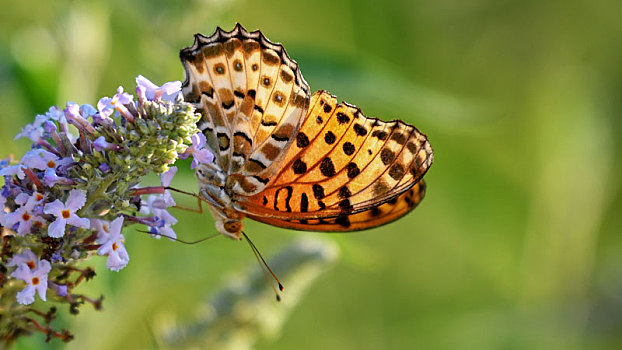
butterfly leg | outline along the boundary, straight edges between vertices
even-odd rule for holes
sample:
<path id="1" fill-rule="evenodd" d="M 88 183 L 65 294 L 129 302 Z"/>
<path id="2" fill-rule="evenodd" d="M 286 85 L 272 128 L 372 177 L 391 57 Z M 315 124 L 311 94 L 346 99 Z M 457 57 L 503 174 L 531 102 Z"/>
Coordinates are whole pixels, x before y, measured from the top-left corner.
<path id="1" fill-rule="evenodd" d="M 178 205 L 175 206 L 175 208 L 185 210 L 196 213 L 202 214 L 203 212 L 202 202 L 203 200 L 200 196 L 194 193 L 189 192 L 170 187 L 167 187 L 166 189 L 179 193 L 191 196 L 197 199 L 198 206 L 198 210 L 197 208 L 190 208 Z"/>

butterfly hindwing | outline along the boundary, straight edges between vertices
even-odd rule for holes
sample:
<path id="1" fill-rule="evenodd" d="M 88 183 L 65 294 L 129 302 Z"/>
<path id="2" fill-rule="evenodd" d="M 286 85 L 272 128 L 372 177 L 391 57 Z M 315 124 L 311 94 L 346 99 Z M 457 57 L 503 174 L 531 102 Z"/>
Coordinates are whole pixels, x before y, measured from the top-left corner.
<path id="1" fill-rule="evenodd" d="M 396 198 L 418 183 L 432 163 L 432 150 L 426 137 L 412 126 L 399 121 L 386 122 L 364 116 L 358 108 L 344 103 L 339 105 L 334 97 L 322 90 L 312 96 L 309 110 L 294 142 L 290 147 L 276 176 L 261 193 L 240 200 L 241 209 L 249 214 L 262 215 L 274 219 L 289 220 L 333 218 L 356 214 L 379 206 Z"/>
<path id="2" fill-rule="evenodd" d="M 344 232 L 363 230 L 379 226 L 395 221 L 415 208 L 423 199 L 425 195 L 425 184 L 422 179 L 412 187 L 412 188 L 400 195 L 382 204 L 360 212 L 355 214 L 347 214 L 343 213 L 336 217 L 324 218 L 325 217 L 302 219 L 296 219 L 286 220 L 259 215 L 248 215 L 251 219 L 272 225 L 291 229 L 309 231 Z"/>

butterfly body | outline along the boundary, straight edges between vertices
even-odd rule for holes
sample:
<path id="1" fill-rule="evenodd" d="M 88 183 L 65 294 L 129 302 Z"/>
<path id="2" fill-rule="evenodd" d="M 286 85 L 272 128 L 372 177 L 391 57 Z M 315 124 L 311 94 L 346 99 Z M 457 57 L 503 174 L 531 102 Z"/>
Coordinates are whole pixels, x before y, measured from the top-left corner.
<path id="1" fill-rule="evenodd" d="M 240 240 L 242 227 L 241 220 L 245 217 L 277 226 L 302 230 L 331 231 L 353 231 L 381 225 L 397 219 L 414 208 L 423 199 L 425 188 L 422 178 L 434 159 L 428 139 L 414 127 L 398 120 L 387 122 L 365 116 L 357 107 L 344 103 L 338 103 L 335 97 L 322 90 L 311 95 L 296 62 L 290 59 L 281 45 L 272 43 L 258 31 L 248 32 L 239 24 L 229 33 L 218 28 L 211 37 L 196 35 L 194 44 L 182 50 L 180 56 L 187 74 L 182 89 L 186 100 L 193 103 L 202 116 L 199 126 L 215 156 L 215 163 L 199 165 L 196 172 L 201 195 L 209 204 L 220 233 Z"/>

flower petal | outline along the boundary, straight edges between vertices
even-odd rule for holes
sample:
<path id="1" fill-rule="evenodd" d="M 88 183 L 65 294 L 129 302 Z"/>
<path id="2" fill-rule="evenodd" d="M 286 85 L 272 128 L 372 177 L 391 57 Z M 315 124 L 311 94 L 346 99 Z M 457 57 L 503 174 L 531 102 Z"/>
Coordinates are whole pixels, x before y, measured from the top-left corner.
<path id="1" fill-rule="evenodd" d="M 52 237 L 53 238 L 59 238 L 65 235 L 66 220 L 61 218 L 57 218 L 57 220 L 56 220 L 49 225 L 48 230 L 48 236 Z"/>
<path id="2" fill-rule="evenodd" d="M 90 223 L 89 219 L 85 218 L 82 218 L 78 216 L 74 213 L 67 219 L 67 223 L 70 225 L 77 227 L 84 228 L 90 228 Z"/>
<path id="3" fill-rule="evenodd" d="M 121 235 L 121 231 L 123 226 L 124 217 L 122 216 L 120 216 L 116 218 L 110 223 L 110 231 L 112 235 Z"/>
<path id="4" fill-rule="evenodd" d="M 65 205 L 58 199 L 53 202 L 49 203 L 47 203 L 44 207 L 44 213 L 47 214 L 51 214 L 57 217 L 61 216 L 61 212 L 65 209 Z"/>
<path id="5" fill-rule="evenodd" d="M 162 187 L 169 187 L 171 183 L 173 178 L 177 172 L 178 168 L 174 166 L 173 166 L 169 168 L 169 170 L 161 174 L 160 178 L 161 182 Z"/>
<path id="6" fill-rule="evenodd" d="M 23 263 L 32 262 L 35 266 L 38 261 L 39 261 L 37 257 L 30 249 L 25 249 L 22 253 L 18 254 L 15 254 L 7 264 L 7 266 L 11 267 L 12 266 L 16 266 Z"/>
<path id="7" fill-rule="evenodd" d="M 51 266 L 50 262 L 44 259 L 43 259 L 41 260 L 40 260 L 37 267 L 35 271 L 36 274 L 40 276 L 44 274 L 48 275 L 47 274 L 51 271 Z"/>
<path id="8" fill-rule="evenodd" d="M 40 278 L 40 281 L 38 285 L 34 287 L 37 291 L 41 300 L 46 301 L 46 293 L 48 285 L 47 275 L 46 274 L 45 278 Z"/>
<path id="9" fill-rule="evenodd" d="M 17 293 L 16 298 L 18 302 L 19 303 L 23 305 L 28 305 L 34 303 L 35 289 L 31 284 L 28 284 L 23 290 Z"/>
<path id="10" fill-rule="evenodd" d="M 82 208 L 86 201 L 86 195 L 84 191 L 76 189 L 72 189 L 69 194 L 69 196 L 67 200 L 66 205 L 67 208 L 75 211 L 76 210 Z"/>
<path id="11" fill-rule="evenodd" d="M 31 279 L 33 275 L 33 273 L 25 262 L 20 262 L 22 263 L 19 263 L 15 271 L 12 272 L 10 276 L 14 278 L 19 279 L 25 281 L 27 281 Z"/>
<path id="12" fill-rule="evenodd" d="M 129 256 L 123 244 L 118 244 L 116 251 L 109 253 L 107 261 L 107 266 L 110 270 L 114 271 L 118 271 L 125 267 L 129 262 Z"/>

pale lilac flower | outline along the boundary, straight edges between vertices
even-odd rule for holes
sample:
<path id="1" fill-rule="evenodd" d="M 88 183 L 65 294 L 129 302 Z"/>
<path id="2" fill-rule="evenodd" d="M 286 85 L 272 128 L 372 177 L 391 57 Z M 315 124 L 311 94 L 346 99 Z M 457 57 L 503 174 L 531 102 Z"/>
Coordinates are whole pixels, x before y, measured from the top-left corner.
<path id="1" fill-rule="evenodd" d="M 67 296 L 68 290 L 68 289 L 67 285 L 63 284 L 58 284 L 50 281 L 49 283 L 49 287 L 55 291 L 58 296 L 63 297 Z"/>
<path id="2" fill-rule="evenodd" d="M 82 109 L 78 104 L 72 102 L 68 102 L 66 107 L 64 111 L 65 111 L 65 115 L 67 120 L 78 129 L 80 133 L 92 134 L 95 133 L 95 129 L 88 120 L 83 117 L 81 113 Z"/>
<path id="3" fill-rule="evenodd" d="M 52 106 L 45 115 L 48 119 L 57 121 L 62 122 L 64 121 L 65 117 L 64 111 L 62 110 L 57 106 Z"/>
<path id="4" fill-rule="evenodd" d="M 42 205 L 46 195 L 38 192 L 33 192 L 33 194 L 29 195 L 26 193 L 21 193 L 15 197 L 15 202 L 20 205 L 25 206 L 28 210 L 32 210 L 36 205 Z"/>
<path id="5" fill-rule="evenodd" d="M 7 166 L 1 169 L 0 170 L 0 176 L 16 176 L 21 180 L 25 178 L 25 173 L 23 169 L 23 165 L 21 164 L 17 164 L 13 165 Z"/>
<path id="6" fill-rule="evenodd" d="M 54 169 L 61 165 L 65 165 L 69 164 L 73 162 L 72 158 L 69 157 L 61 158 L 54 154 L 48 151 L 41 149 L 34 149 L 27 152 L 23 157 L 21 161 L 28 168 L 41 170 Z"/>
<path id="7" fill-rule="evenodd" d="M 174 166 L 170 166 L 168 170 L 160 175 L 160 178 L 161 186 L 165 187 L 169 187 L 171 183 L 173 178 L 176 174 L 178 170 L 178 168 Z"/>
<path id="8" fill-rule="evenodd" d="M 79 217 L 75 212 L 84 206 L 86 199 L 86 195 L 84 191 L 76 189 L 72 189 L 65 204 L 64 204 L 58 199 L 51 203 L 46 204 L 44 208 L 44 213 L 54 215 L 57 219 L 49 225 L 48 234 L 50 237 L 57 238 L 62 237 L 65 233 L 65 228 L 67 224 L 78 227 L 85 228 L 89 228 L 90 224 L 88 219 Z"/>
<path id="9" fill-rule="evenodd" d="M 168 82 L 164 84 L 160 87 L 156 85 L 142 75 L 138 75 L 136 79 L 137 91 L 140 91 L 139 94 L 143 94 L 149 100 L 155 101 L 162 100 L 170 102 L 174 102 L 177 96 L 181 95 L 181 89 L 182 83 L 179 81 Z"/>
<path id="10" fill-rule="evenodd" d="M 193 156 L 193 160 L 191 165 L 191 169 L 194 169 L 200 163 L 207 164 L 213 162 L 214 156 L 206 147 L 206 136 L 200 132 L 192 136 L 192 146 L 188 147 L 185 152 L 179 155 L 179 158 L 184 159 L 191 155 Z"/>
<path id="11" fill-rule="evenodd" d="M 18 208 L 13 212 L 6 215 L 5 222 L 9 227 L 13 227 L 17 224 L 18 225 L 16 231 L 19 236 L 23 236 L 28 233 L 31 233 L 32 226 L 39 227 L 43 227 L 44 220 L 40 216 L 36 215 L 32 212 L 32 208 L 27 208 L 29 207 L 25 205 Z"/>
<path id="12" fill-rule="evenodd" d="M 163 194 L 159 195 L 150 195 L 147 199 L 146 206 L 145 204 L 141 205 L 140 212 L 144 215 L 148 215 L 152 213 L 158 215 L 156 210 L 163 210 L 169 207 L 175 206 L 176 202 L 168 190 L 165 190 Z M 165 188 L 170 186 L 171 183 L 174 176 L 177 172 L 178 168 L 172 165 L 169 170 L 161 174 L 160 178 L 161 186 Z"/>
<path id="13" fill-rule="evenodd" d="M 37 115 L 34 122 L 23 127 L 21 132 L 15 136 L 14 140 L 24 137 L 28 137 L 31 141 L 35 142 L 40 139 L 43 134 L 44 130 L 42 126 L 48 119 L 48 117 L 44 115 Z"/>
<path id="14" fill-rule="evenodd" d="M 75 181 L 69 178 L 61 176 L 58 176 L 55 169 L 48 169 L 47 171 L 46 169 L 43 179 L 43 183 L 50 188 L 51 188 L 58 183 L 62 184 L 63 185 L 71 185 L 75 184 Z"/>
<path id="15" fill-rule="evenodd" d="M 94 116 L 96 113 L 97 115 L 97 109 L 96 109 L 92 106 L 89 104 L 84 104 L 80 106 L 80 114 L 81 114 L 83 118 L 88 118 Z"/>
<path id="16" fill-rule="evenodd" d="M 177 238 L 175 231 L 170 227 L 179 221 L 166 210 L 162 209 L 153 208 L 154 219 L 154 223 L 151 225 L 150 230 L 154 237 L 158 239 L 162 236 L 167 237 L 173 240 Z"/>
<path id="17" fill-rule="evenodd" d="M 81 118 L 82 117 L 80 113 L 80 106 L 77 104 L 73 102 L 67 102 L 67 105 L 64 111 L 66 117 Z"/>
<path id="18" fill-rule="evenodd" d="M 109 165 L 105 163 L 102 163 L 98 168 L 102 173 L 106 173 L 110 171 L 111 169 Z"/>
<path id="19" fill-rule="evenodd" d="M 57 132 L 57 127 L 55 123 L 49 120 L 46 120 L 43 125 L 44 130 L 49 134 L 52 134 Z"/>
<path id="20" fill-rule="evenodd" d="M 98 151 L 109 150 L 115 151 L 121 149 L 121 147 L 115 144 L 110 143 L 106 141 L 104 136 L 99 136 L 93 143 L 93 148 Z"/>
<path id="21" fill-rule="evenodd" d="M 144 215 L 152 214 L 153 216 L 151 225 L 149 224 L 151 233 L 158 239 L 162 236 L 168 237 L 172 240 L 176 239 L 176 232 L 170 227 L 179 221 L 166 210 L 167 207 L 175 206 L 176 204 L 173 198 L 168 190 L 165 190 L 163 194 L 159 195 L 151 195 L 148 197 L 146 205 L 142 205 L 140 211 Z M 162 187 L 168 187 L 177 171 L 177 167 L 171 167 L 168 171 L 162 174 L 160 179 Z"/>
<path id="22" fill-rule="evenodd" d="M 30 249 L 26 249 L 26 250 L 19 254 L 15 254 L 7 264 L 7 266 L 11 267 L 13 266 L 17 266 L 21 264 L 25 264 L 32 270 L 36 268 L 39 261 L 37 257 Z"/>
<path id="23" fill-rule="evenodd" d="M 100 117 L 107 118 L 114 113 L 115 109 L 121 105 L 129 104 L 133 101 L 133 97 L 129 94 L 124 91 L 122 86 L 118 86 L 117 93 L 112 98 L 104 97 L 100 99 L 97 105 L 99 112 Z"/>
<path id="24" fill-rule="evenodd" d="M 127 265 L 129 261 L 129 256 L 123 243 L 124 241 L 124 237 L 121 233 L 124 217 L 120 216 L 110 222 L 104 220 L 92 219 L 91 222 L 91 228 L 98 232 L 97 243 L 101 245 L 97 251 L 98 255 L 108 255 L 107 266 L 111 271 L 119 271 Z"/>
<path id="25" fill-rule="evenodd" d="M 34 226 L 40 228 L 44 226 L 45 220 L 41 217 L 33 213 L 33 210 L 36 205 L 42 204 L 45 197 L 44 195 L 36 192 L 32 195 L 29 195 L 25 193 L 21 193 L 15 197 L 15 202 L 21 206 L 14 211 L 14 212 L 6 214 L 3 221 L 8 227 L 13 227 L 17 224 L 16 231 L 20 237 L 31 232 L 31 228 Z"/>
<path id="26" fill-rule="evenodd" d="M 159 211 L 166 211 L 166 208 L 176 205 L 175 201 L 167 190 L 164 194 L 160 195 L 151 195 L 147 197 L 146 203 L 143 202 L 140 209 L 140 213 L 144 215 L 148 215 L 152 214 L 156 216 L 163 216 Z"/>
<path id="27" fill-rule="evenodd" d="M 47 169 L 45 173 L 43 179 L 43 183 L 47 186 L 51 188 L 56 184 L 61 181 L 61 178 L 57 176 L 55 169 Z"/>
<path id="28" fill-rule="evenodd" d="M 152 237 L 159 239 L 162 237 L 166 237 L 172 240 L 173 241 L 177 238 L 176 233 L 172 228 L 170 225 L 163 225 L 162 227 L 158 227 L 154 226 L 150 227 L 150 232 Z"/>
<path id="29" fill-rule="evenodd" d="M 51 269 L 51 264 L 46 260 L 44 259 L 37 262 L 35 269 L 31 269 L 26 263 L 19 264 L 17 268 L 10 276 L 24 281 L 28 284 L 22 291 L 18 292 L 16 298 L 19 304 L 28 305 L 33 303 L 35 298 L 35 293 L 37 292 L 41 300 L 46 301 L 46 294 L 48 282 L 48 274 Z"/>
<path id="30" fill-rule="evenodd" d="M 170 186 L 173 178 L 179 169 L 173 165 L 169 170 L 161 174 L 160 177 L 161 186 L 166 188 Z M 169 190 L 165 190 L 163 195 L 161 197 L 164 206 L 162 209 L 169 207 L 175 206 L 176 204 Z"/>

